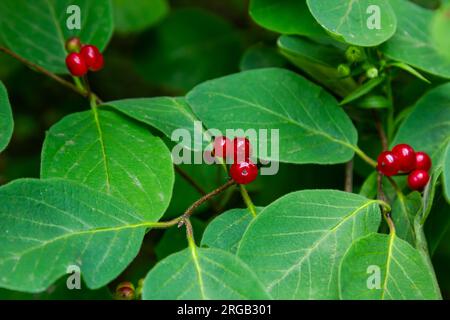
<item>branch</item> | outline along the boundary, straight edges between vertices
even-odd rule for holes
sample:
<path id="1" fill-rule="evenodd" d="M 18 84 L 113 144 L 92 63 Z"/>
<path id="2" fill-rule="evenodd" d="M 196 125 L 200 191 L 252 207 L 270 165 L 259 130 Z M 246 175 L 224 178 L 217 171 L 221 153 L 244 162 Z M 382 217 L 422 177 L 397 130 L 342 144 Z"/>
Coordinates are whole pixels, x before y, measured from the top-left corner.
<path id="1" fill-rule="evenodd" d="M 375 120 L 375 125 L 382 144 L 382 147 L 383 151 L 389 150 L 388 149 L 388 140 L 382 124 L 379 116 L 377 112 L 375 111 L 372 112 Z"/>
<path id="2" fill-rule="evenodd" d="M 29 67 L 29 68 L 45 75 L 66 87 L 86 98 L 90 97 L 90 94 L 88 91 L 79 88 L 72 83 L 57 75 L 32 62 L 29 61 L 10 50 L 4 47 L 0 47 L 0 51 L 10 56 L 24 64 Z M 103 103 L 99 97 L 93 93 L 90 93 L 94 96 L 98 103 Z"/>
<path id="3" fill-rule="evenodd" d="M 192 214 L 198 207 L 211 198 L 222 192 L 236 183 L 235 182 L 234 180 L 230 179 L 225 184 L 221 186 L 209 193 L 205 195 L 191 205 L 185 212 L 181 217 L 179 223 L 178 222 L 178 227 L 180 227 L 189 219 Z"/>
<path id="4" fill-rule="evenodd" d="M 393 234 L 396 232 L 394 223 L 391 216 L 391 211 L 387 210 L 385 206 L 381 206 L 382 212 L 385 219 L 389 227 L 390 233 Z M 382 201 L 383 203 L 387 203 L 387 199 L 383 190 L 382 183 L 382 181 L 383 175 L 379 173 L 377 177 L 377 189 L 378 199 Z"/>
<path id="5" fill-rule="evenodd" d="M 346 163 L 345 170 L 345 191 L 350 193 L 353 192 L 353 173 L 354 161 L 352 158 L 350 161 Z"/>

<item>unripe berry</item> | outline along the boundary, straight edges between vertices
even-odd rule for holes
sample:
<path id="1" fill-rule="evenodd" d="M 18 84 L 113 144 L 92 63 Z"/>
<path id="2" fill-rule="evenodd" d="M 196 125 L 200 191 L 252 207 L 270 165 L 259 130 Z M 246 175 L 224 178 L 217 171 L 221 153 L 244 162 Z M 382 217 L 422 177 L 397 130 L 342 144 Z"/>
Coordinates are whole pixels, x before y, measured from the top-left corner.
<path id="1" fill-rule="evenodd" d="M 83 45 L 81 49 L 80 54 L 82 55 L 86 62 L 86 64 L 91 71 L 98 71 L 103 68 L 104 62 L 104 60 L 103 56 L 96 46 L 90 45 Z"/>
<path id="2" fill-rule="evenodd" d="M 122 282 L 116 287 L 115 298 L 118 300 L 133 300 L 135 296 L 135 289 L 134 285 L 130 282 Z"/>
<path id="3" fill-rule="evenodd" d="M 432 163 L 431 159 L 426 152 L 416 152 L 416 169 L 418 169 L 428 171 L 431 169 Z"/>
<path id="4" fill-rule="evenodd" d="M 85 61 L 82 56 L 78 53 L 70 53 L 66 58 L 66 65 L 72 75 L 78 77 L 84 76 L 87 72 L 88 68 Z"/>
<path id="5" fill-rule="evenodd" d="M 344 76 L 342 77 L 349 76 L 351 74 L 351 70 L 349 66 L 346 64 L 339 64 L 337 68 L 337 70 L 340 76 Z"/>
<path id="6" fill-rule="evenodd" d="M 345 54 L 347 60 L 352 63 L 361 61 L 364 59 L 364 55 L 363 51 L 359 48 L 354 46 L 351 46 L 346 49 Z"/>
<path id="7" fill-rule="evenodd" d="M 72 37 L 67 40 L 65 46 L 66 50 L 70 53 L 74 52 L 78 53 L 80 51 L 81 47 L 81 42 L 79 38 L 77 37 Z"/>
<path id="8" fill-rule="evenodd" d="M 398 161 L 393 153 L 389 151 L 383 151 L 379 156 L 377 160 L 378 163 L 377 168 L 379 172 L 387 176 L 392 176 L 397 174 L 399 170 Z"/>
<path id="9" fill-rule="evenodd" d="M 236 163 L 232 164 L 230 168 L 230 175 L 231 177 L 236 183 L 241 184 L 247 184 L 253 181 L 257 178 L 258 174 L 258 169 L 256 165 L 254 164 L 249 160 L 244 162 Z"/>
<path id="10" fill-rule="evenodd" d="M 371 79 L 379 77 L 378 76 L 378 69 L 374 67 L 369 68 L 366 72 L 366 76 Z"/>
<path id="11" fill-rule="evenodd" d="M 406 172 L 410 172 L 415 169 L 416 169 L 416 157 L 414 149 L 409 145 L 407 144 L 399 144 L 395 146 L 394 146 L 392 150 L 392 152 L 397 159 L 398 161 L 398 166 L 400 171 Z"/>
<path id="12" fill-rule="evenodd" d="M 408 179 L 408 186 L 413 190 L 415 190 L 420 191 L 424 189 L 428 182 L 430 178 L 430 177 L 427 171 L 423 170 L 414 170 L 409 174 Z"/>

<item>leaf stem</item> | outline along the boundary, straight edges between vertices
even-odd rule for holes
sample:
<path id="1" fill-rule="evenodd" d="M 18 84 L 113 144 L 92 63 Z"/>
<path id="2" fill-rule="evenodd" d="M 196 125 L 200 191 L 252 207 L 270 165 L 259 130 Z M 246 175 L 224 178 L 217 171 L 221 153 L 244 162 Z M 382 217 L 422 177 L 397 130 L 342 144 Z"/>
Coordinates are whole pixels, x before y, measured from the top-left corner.
<path id="1" fill-rule="evenodd" d="M 255 207 L 244 185 L 240 184 L 239 186 L 242 197 L 247 207 L 251 214 L 252 214 L 253 218 L 257 216 L 256 208 Z"/>
<path id="2" fill-rule="evenodd" d="M 63 78 L 55 74 L 36 64 L 18 55 L 12 51 L 4 47 L 0 46 L 0 51 L 8 55 L 22 63 L 31 69 L 45 75 L 78 94 L 88 99 L 89 94 L 86 90 L 79 87 L 75 85 Z M 101 99 L 96 95 L 94 95 L 98 103 L 103 103 Z"/>
<path id="3" fill-rule="evenodd" d="M 355 147 L 354 149 L 355 153 L 367 163 L 373 167 L 376 168 L 377 164 L 377 162 L 371 158 L 366 154 L 358 147 Z"/>
<path id="4" fill-rule="evenodd" d="M 382 150 L 384 151 L 388 150 L 388 140 L 385 132 L 380 118 L 378 114 L 374 109 L 372 113 L 375 120 L 375 124 L 382 146 Z"/>
<path id="5" fill-rule="evenodd" d="M 377 177 L 377 190 L 378 198 L 380 202 L 380 207 L 381 205 L 382 209 L 383 216 L 387 223 L 390 231 L 390 233 L 393 237 L 396 233 L 395 225 L 394 223 L 391 216 L 391 208 L 387 201 L 387 199 L 383 190 L 382 181 L 382 179 L 383 175 L 379 173 Z"/>

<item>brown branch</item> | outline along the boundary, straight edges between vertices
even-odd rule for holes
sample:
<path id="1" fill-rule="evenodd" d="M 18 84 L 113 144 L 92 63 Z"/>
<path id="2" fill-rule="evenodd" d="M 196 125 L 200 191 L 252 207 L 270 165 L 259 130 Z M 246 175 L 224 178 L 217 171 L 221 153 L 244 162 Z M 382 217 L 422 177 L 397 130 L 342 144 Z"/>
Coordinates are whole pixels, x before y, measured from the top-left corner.
<path id="1" fill-rule="evenodd" d="M 352 158 L 350 161 L 346 163 L 345 172 L 345 191 L 348 192 L 353 192 L 353 173 L 354 161 Z"/>
<path id="2" fill-rule="evenodd" d="M 392 219 L 391 212 L 387 210 L 385 206 L 380 205 L 383 215 L 389 227 L 390 232 L 395 234 L 395 227 L 394 223 Z M 383 175 L 379 173 L 377 176 L 377 189 L 378 199 L 384 202 L 384 203 L 388 203 L 387 198 L 384 192 L 382 185 L 382 181 Z M 391 183 L 395 183 L 395 181 L 393 181 L 391 177 L 388 177 L 388 179 L 392 180 Z"/>
<path id="3" fill-rule="evenodd" d="M 234 180 L 230 179 L 225 184 L 221 186 L 209 193 L 205 195 L 191 205 L 185 212 L 181 217 L 179 224 L 178 222 L 178 227 L 180 227 L 189 219 L 192 214 L 198 207 L 211 198 L 224 191 L 236 183 Z"/>
<path id="4" fill-rule="evenodd" d="M 383 151 L 384 151 L 388 150 L 388 140 L 385 132 L 380 118 L 377 112 L 373 110 L 373 113 L 372 111 L 375 121 L 375 125 L 382 144 L 382 147 Z"/>
<path id="5" fill-rule="evenodd" d="M 4 47 L 0 47 L 0 51 L 10 56 L 29 67 L 29 68 L 45 75 L 66 87 L 86 98 L 89 98 L 90 96 L 89 92 L 80 88 L 79 88 L 72 83 L 57 75 L 34 63 L 18 55 L 12 51 Z M 93 93 L 90 93 L 94 96 L 98 103 L 103 103 L 99 97 Z"/>

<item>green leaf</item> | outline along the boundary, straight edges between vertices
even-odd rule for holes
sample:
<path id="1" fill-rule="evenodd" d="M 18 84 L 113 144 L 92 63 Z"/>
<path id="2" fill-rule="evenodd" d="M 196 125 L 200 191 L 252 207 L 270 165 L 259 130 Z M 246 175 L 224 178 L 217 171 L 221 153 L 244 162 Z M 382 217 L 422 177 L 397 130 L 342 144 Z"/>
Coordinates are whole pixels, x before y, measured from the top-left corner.
<path id="1" fill-rule="evenodd" d="M 272 133 L 268 132 L 266 141 L 259 140 L 259 144 L 267 142 L 269 154 L 273 143 L 279 143 L 279 154 L 275 152 L 261 158 L 283 162 L 302 163 L 319 163 L 328 164 L 345 162 L 352 158 L 356 149 L 357 133 L 351 121 L 332 96 L 320 87 L 310 82 L 293 72 L 281 69 L 271 68 L 252 70 L 209 81 L 202 84 L 193 89 L 187 96 L 187 100 L 194 112 L 208 128 L 216 128 L 224 132 L 228 129 L 279 130 L 279 140 L 272 141 Z"/>
<path id="2" fill-rule="evenodd" d="M 419 252 L 406 242 L 394 235 L 372 234 L 355 242 L 344 257 L 340 270 L 340 298 L 345 299 L 362 299 L 379 300 L 440 299 L 439 289 L 434 285 L 433 276 Z M 381 277 L 378 289 L 372 286 L 377 284 L 374 279 L 379 275 Z M 375 270 L 380 270 L 378 274 Z"/>
<path id="3" fill-rule="evenodd" d="M 115 30 L 121 33 L 126 33 L 139 32 L 161 21 L 169 12 L 169 5 L 167 0 L 135 0 L 131 3 L 126 0 L 113 0 L 112 4 L 113 4 Z"/>
<path id="4" fill-rule="evenodd" d="M 331 190 L 306 190 L 288 194 L 266 207 L 252 222 L 247 229 L 239 246 L 237 255 L 255 271 L 269 293 L 276 299 L 338 299 L 338 268 L 342 257 L 353 241 L 360 237 L 376 231 L 380 222 L 380 211 L 377 200 L 370 200 L 355 194 Z"/>
<path id="5" fill-rule="evenodd" d="M 405 71 L 413 75 L 419 79 L 427 83 L 432 83 L 427 79 L 419 72 L 412 67 L 405 63 L 399 62 L 391 62 L 386 66 L 391 66 L 396 67 Z"/>
<path id="6" fill-rule="evenodd" d="M 397 24 L 396 16 L 390 5 L 390 1 L 384 0 L 306 0 L 308 6 L 312 14 L 319 23 L 323 27 L 334 36 L 341 39 L 350 44 L 361 46 L 376 46 L 388 40 L 395 32 Z M 373 6 L 378 7 L 379 17 L 370 10 Z M 373 22 L 374 18 L 379 18 L 380 25 L 374 27 Z"/>
<path id="7" fill-rule="evenodd" d="M 270 299 L 269 295 L 265 292 L 261 284 L 250 268 L 235 256 L 222 250 L 191 247 L 170 256 L 158 263 L 149 273 L 145 279 L 143 291 L 143 300 L 164 300 L 168 299 L 193 300 L 219 299 L 223 300 L 252 299 Z"/>
<path id="8" fill-rule="evenodd" d="M 0 80 L 0 152 L 6 148 L 9 143 L 13 133 L 14 125 L 13 118 L 8 96 L 6 89 Z"/>
<path id="9" fill-rule="evenodd" d="M 42 153 L 41 178 L 65 178 L 77 181 L 126 201 L 148 220 L 156 221 L 162 216 L 170 201 L 174 179 L 174 175 L 170 152 L 160 138 L 155 137 L 144 128 L 133 122 L 128 121 L 125 117 L 110 111 L 100 110 L 94 112 L 89 111 L 73 114 L 66 117 L 51 128 L 45 140 Z"/>
<path id="10" fill-rule="evenodd" d="M 424 227 L 427 241 L 428 243 L 430 254 L 433 258 L 436 251 L 441 243 L 445 238 L 446 234 L 450 228 L 450 205 L 445 198 L 440 189 L 436 194 L 435 198 L 432 205 L 431 211 Z"/>
<path id="11" fill-rule="evenodd" d="M 138 253 L 145 231 L 146 225 L 141 217 L 128 205 L 107 195 L 73 182 L 62 180 L 44 180 L 25 179 L 18 180 L 0 188 L 0 218 L 1 222 L 0 227 L 0 287 L 27 292 L 41 292 L 56 280 L 65 274 L 68 266 L 73 265 L 79 266 L 83 277 L 88 287 L 92 289 L 100 288 L 118 276 Z"/>
<path id="12" fill-rule="evenodd" d="M 145 79 L 154 84 L 165 87 L 178 92 L 184 92 L 203 81 L 237 71 L 241 52 L 239 35 L 232 25 L 220 17 L 199 9 L 186 8 L 174 11 L 160 24 L 154 30 L 154 34 L 150 34 L 148 39 L 142 39 L 142 43 L 149 43 L 145 46 L 140 47 L 140 53 L 139 58 L 136 62 L 140 72 Z"/>
<path id="13" fill-rule="evenodd" d="M 391 145 L 392 146 L 401 143 L 408 143 L 417 151 L 425 151 L 430 155 L 433 161 L 433 171 L 436 172 L 442 170 L 444 155 L 447 146 L 450 142 L 450 122 L 447 120 L 450 119 L 450 82 L 432 89 L 419 99 L 414 108 L 401 125 Z"/>
<path id="14" fill-rule="evenodd" d="M 220 249 L 234 254 L 237 250 L 240 241 L 249 224 L 252 220 L 252 216 L 248 209 L 231 209 L 221 214 L 207 225 L 208 226 L 205 231 L 200 246 Z M 258 214 L 263 208 L 258 207 L 257 210 Z"/>
<path id="15" fill-rule="evenodd" d="M 450 2 L 442 4 L 442 5 L 434 14 L 431 25 L 431 33 L 434 44 L 438 52 L 450 62 L 450 38 L 448 35 L 448 31 L 450 28 Z"/>
<path id="16" fill-rule="evenodd" d="M 392 217 L 395 225 L 396 231 L 396 235 L 400 238 L 415 246 L 415 241 L 414 220 L 417 215 L 422 207 L 422 199 L 420 193 L 416 192 L 413 192 L 405 197 L 402 193 L 398 193 L 395 201 L 392 207 Z"/>
<path id="17" fill-rule="evenodd" d="M 315 20 L 309 11 L 305 0 L 285 0 L 281 1 L 277 0 L 251 0 L 249 10 L 250 15 L 254 21 L 265 28 L 279 33 L 288 34 L 295 34 L 313 37 L 325 37 L 326 34 L 319 24 Z"/>
<path id="18" fill-rule="evenodd" d="M 385 78 L 381 76 L 370 80 L 366 82 L 344 98 L 340 103 L 340 105 L 344 105 L 349 103 L 369 93 L 370 92 L 384 81 L 386 79 Z"/>
<path id="19" fill-rule="evenodd" d="M 444 150 L 443 161 L 443 178 L 444 194 L 448 202 L 450 203 L 450 140 L 447 146 L 445 152 Z"/>
<path id="20" fill-rule="evenodd" d="M 337 94 L 342 97 L 347 95 L 357 88 L 357 84 L 351 77 L 343 78 L 338 72 L 337 67 L 342 61 L 344 53 L 335 47 L 315 43 L 305 38 L 284 35 L 278 38 L 278 46 L 284 56 L 295 65 L 312 77 L 316 81 Z"/>
<path id="21" fill-rule="evenodd" d="M 433 12 L 408 1 L 404 0 L 391 0 L 390 3 L 397 16 L 398 22 L 398 26 L 396 34 L 386 43 L 380 48 L 389 58 L 400 61 L 419 69 L 440 77 L 450 78 L 450 61 L 441 55 L 433 42 L 433 39 L 430 33 L 430 26 L 433 16 Z"/>
<path id="22" fill-rule="evenodd" d="M 173 132 L 178 129 L 185 129 L 189 131 L 192 141 L 180 141 L 187 149 L 203 151 L 203 146 L 209 142 L 208 138 L 203 137 L 204 131 L 203 126 L 196 127 L 194 122 L 199 120 L 194 114 L 184 98 L 162 97 L 154 98 L 141 98 L 120 100 L 104 103 L 132 118 L 156 128 L 166 135 L 170 139 Z M 193 138 L 197 135 L 202 136 L 205 141 L 198 141 Z"/>
<path id="23" fill-rule="evenodd" d="M 287 63 L 285 59 L 273 48 L 262 44 L 257 44 L 247 49 L 243 55 L 240 62 L 240 70 L 243 71 L 254 69 L 273 67 L 284 67 Z"/>
<path id="24" fill-rule="evenodd" d="M 96 45 L 101 51 L 105 48 L 113 32 L 112 10 L 110 0 L 47 0 L 39 1 L 17 0 L 1 0 L 0 5 L 0 32 L 6 45 L 13 51 L 24 58 L 52 72 L 62 74 L 69 74 L 64 61 L 67 55 L 65 48 L 65 41 L 72 36 L 78 36 L 82 42 Z M 81 13 L 81 29 L 69 30 L 65 22 L 72 14 L 67 14 L 67 8 L 72 5 L 79 6 Z"/>

